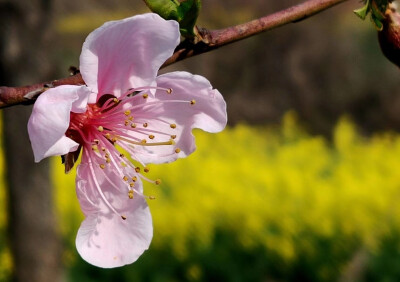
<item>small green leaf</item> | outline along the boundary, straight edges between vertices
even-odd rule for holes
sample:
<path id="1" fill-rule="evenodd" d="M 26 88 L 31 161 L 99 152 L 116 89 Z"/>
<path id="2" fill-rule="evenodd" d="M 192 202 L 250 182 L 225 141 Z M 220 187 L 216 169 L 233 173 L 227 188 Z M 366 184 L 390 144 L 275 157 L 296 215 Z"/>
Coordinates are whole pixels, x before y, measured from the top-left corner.
<path id="1" fill-rule="evenodd" d="M 362 7 L 362 8 L 354 10 L 353 12 L 363 20 L 365 20 L 365 19 L 368 14 L 370 10 L 370 1 L 368 0 L 365 5 L 365 6 Z"/>
<path id="2" fill-rule="evenodd" d="M 181 34 L 186 37 L 195 37 L 194 28 L 195 25 L 200 12 L 201 6 L 201 0 L 188 0 L 183 2 L 182 2 L 180 6 L 179 5 L 180 14 L 182 17 L 180 21 L 179 20 L 180 26 Z"/>
<path id="3" fill-rule="evenodd" d="M 144 1 L 151 11 L 158 14 L 162 17 L 167 20 L 175 20 L 179 23 L 182 36 L 187 37 L 194 37 L 195 33 L 194 28 L 201 9 L 201 0 L 185 0 L 180 2 L 176 0 L 144 0 Z"/>
<path id="4" fill-rule="evenodd" d="M 371 19 L 375 27 L 378 31 L 381 31 L 383 28 L 383 24 L 381 20 L 382 19 L 380 19 L 373 15 L 371 15 Z"/>
<path id="5" fill-rule="evenodd" d="M 156 13 L 166 20 L 174 20 L 179 21 L 179 3 L 178 1 L 170 0 L 144 0 L 145 3 L 149 8 L 152 12 Z"/>

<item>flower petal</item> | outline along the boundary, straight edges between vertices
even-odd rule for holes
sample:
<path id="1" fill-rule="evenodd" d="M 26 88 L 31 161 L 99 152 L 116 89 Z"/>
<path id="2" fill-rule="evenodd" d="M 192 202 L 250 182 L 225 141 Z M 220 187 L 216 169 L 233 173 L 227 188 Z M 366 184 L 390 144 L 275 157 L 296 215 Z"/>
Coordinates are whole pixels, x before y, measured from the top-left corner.
<path id="1" fill-rule="evenodd" d="M 172 55 L 175 48 L 179 42 L 180 36 L 178 23 L 174 21 L 166 21 L 156 14 L 144 14 L 121 20 L 108 22 L 90 34 L 83 45 L 82 52 L 80 58 L 80 71 L 85 82 L 92 91 L 101 94 L 112 94 L 118 97 L 130 88 L 154 84 L 155 77 L 161 65 Z"/>
<path id="2" fill-rule="evenodd" d="M 141 196 L 136 194 L 133 199 L 129 199 L 125 184 L 114 172 L 107 169 L 103 170 L 98 167 L 92 165 L 88 159 L 86 154 L 84 154 L 82 161 L 77 170 L 77 195 L 83 211 L 86 217 L 82 223 L 77 235 L 76 242 L 77 249 L 82 258 L 94 265 L 105 268 L 117 267 L 134 262 L 149 247 L 152 237 L 153 231 L 151 215 L 145 199 Z M 99 193 L 99 186 L 107 200 L 119 214 L 116 213 L 107 206 Z M 125 220 L 121 219 L 121 215 L 126 216 Z"/>
<path id="3" fill-rule="evenodd" d="M 38 162 L 44 158 L 49 156 L 62 155 L 75 150 L 78 148 L 78 144 L 71 139 L 66 137 L 65 133 L 69 125 L 71 108 L 77 111 L 82 111 L 85 106 L 84 98 L 88 93 L 86 86 L 60 86 L 49 90 L 41 94 L 35 103 L 28 124 L 28 131 L 34 154 L 35 162 Z"/>
<path id="4" fill-rule="evenodd" d="M 158 87 L 169 88 L 173 90 L 170 95 L 161 90 L 157 91 L 153 100 L 150 96 L 144 103 L 141 111 L 134 113 L 139 117 L 134 121 L 139 122 L 142 115 L 148 124 L 147 129 L 175 135 L 175 146 L 136 146 L 134 157 L 138 160 L 144 163 L 160 163 L 173 161 L 179 157 L 185 157 L 193 152 L 195 148 L 194 136 L 191 132 L 193 128 L 199 128 L 205 131 L 214 133 L 223 130 L 227 122 L 226 104 L 222 96 L 218 90 L 213 89 L 209 81 L 203 77 L 185 72 L 175 72 L 162 75 L 156 79 Z M 162 101 L 162 107 L 146 107 L 145 103 L 153 103 L 155 100 Z M 154 141 L 159 141 L 164 136 L 154 133 Z M 171 128 L 170 124 L 175 124 L 176 128 Z M 176 153 L 176 148 L 180 148 L 180 152 Z M 193 105 L 189 102 L 193 100 L 196 102 Z M 177 103 L 172 101 L 183 101 Z"/>

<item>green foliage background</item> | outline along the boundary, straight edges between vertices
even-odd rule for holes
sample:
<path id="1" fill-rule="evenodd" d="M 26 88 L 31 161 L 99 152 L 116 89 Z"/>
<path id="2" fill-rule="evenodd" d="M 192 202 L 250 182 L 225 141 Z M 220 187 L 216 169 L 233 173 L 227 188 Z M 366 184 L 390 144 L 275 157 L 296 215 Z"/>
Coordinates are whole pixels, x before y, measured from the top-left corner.
<path id="1" fill-rule="evenodd" d="M 150 202 L 154 223 L 154 239 L 149 250 L 133 265 L 111 270 L 98 269 L 87 264 L 77 255 L 74 244 L 75 236 L 82 217 L 74 191 L 74 173 L 64 175 L 59 158 L 53 158 L 52 171 L 55 190 L 59 229 L 64 239 L 65 248 L 63 259 L 67 269 L 67 281 L 267 281 L 273 279 L 288 281 L 334 281 L 346 277 L 355 277 L 361 281 L 397 281 L 400 277 L 400 208 L 398 204 L 400 197 L 400 136 L 396 134 L 384 134 L 362 138 L 348 119 L 343 118 L 335 128 L 332 144 L 324 138 L 307 134 L 298 123 L 295 114 L 290 112 L 285 117 L 280 127 L 238 125 L 216 135 L 195 131 L 198 150 L 189 158 L 165 165 L 151 166 L 149 178 L 162 178 L 162 185 L 157 186 L 147 183 L 145 189 L 147 195 L 155 195 L 157 199 Z M 7 277 L 12 265 L 7 247 L 3 243 L 0 247 L 0 279 Z M 0 189 L 1 208 L 0 229 L 3 238 L 6 216 L 4 189 Z M 353 269 L 358 262 L 359 269 Z"/>

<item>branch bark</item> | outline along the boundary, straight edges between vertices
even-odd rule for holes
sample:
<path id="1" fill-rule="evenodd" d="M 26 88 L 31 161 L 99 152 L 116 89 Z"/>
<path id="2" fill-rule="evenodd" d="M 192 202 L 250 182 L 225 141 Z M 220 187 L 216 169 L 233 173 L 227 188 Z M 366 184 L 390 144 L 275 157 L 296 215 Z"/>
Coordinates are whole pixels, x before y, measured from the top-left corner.
<path id="1" fill-rule="evenodd" d="M 349 0 L 310 0 L 289 8 L 258 19 L 239 25 L 218 30 L 214 30 L 198 29 L 199 36 L 202 40 L 196 43 L 186 40 L 182 41 L 177 47 L 173 55 L 163 64 L 162 68 L 177 62 L 193 56 L 208 52 L 223 46 L 272 29 L 291 23 L 298 22 L 325 10 L 338 4 Z M 82 85 L 84 82 L 80 73 L 66 78 L 22 87 L 8 87 L 4 86 L 0 87 L 0 108 L 3 108 L 19 104 L 32 104 L 38 96 L 49 88 L 61 85 Z"/>

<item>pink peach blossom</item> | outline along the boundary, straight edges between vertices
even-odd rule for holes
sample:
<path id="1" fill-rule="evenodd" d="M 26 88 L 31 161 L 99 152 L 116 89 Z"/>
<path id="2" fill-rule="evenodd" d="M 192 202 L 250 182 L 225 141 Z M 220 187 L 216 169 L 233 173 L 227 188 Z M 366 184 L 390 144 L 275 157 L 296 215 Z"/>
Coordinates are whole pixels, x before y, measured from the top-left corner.
<path id="1" fill-rule="evenodd" d="M 85 219 L 81 225 L 76 238 L 77 250 L 86 261 L 100 267 L 110 268 L 132 263 L 149 247 L 153 233 L 152 220 L 143 190 L 142 179 L 159 185 L 160 180 L 149 180 L 142 173 L 147 171 L 146 164 L 170 162 L 189 155 L 195 150 L 194 138 L 191 132 L 192 128 L 198 128 L 210 132 L 219 132 L 225 127 L 227 119 L 225 103 L 222 96 L 204 77 L 184 72 L 172 72 L 157 77 L 157 72 L 165 60 L 171 56 L 180 39 L 178 22 L 166 21 L 155 14 L 145 14 L 118 21 L 109 22 L 92 32 L 85 41 L 80 58 L 80 70 L 86 85 L 78 86 L 70 85 L 60 86 L 46 91 L 36 101 L 28 125 L 29 133 L 36 163 L 47 156 L 63 155 L 68 171 L 82 150 L 82 162 L 77 168 L 76 191 Z"/>

